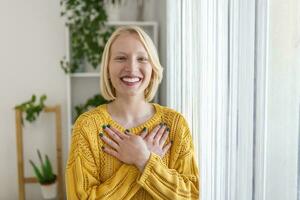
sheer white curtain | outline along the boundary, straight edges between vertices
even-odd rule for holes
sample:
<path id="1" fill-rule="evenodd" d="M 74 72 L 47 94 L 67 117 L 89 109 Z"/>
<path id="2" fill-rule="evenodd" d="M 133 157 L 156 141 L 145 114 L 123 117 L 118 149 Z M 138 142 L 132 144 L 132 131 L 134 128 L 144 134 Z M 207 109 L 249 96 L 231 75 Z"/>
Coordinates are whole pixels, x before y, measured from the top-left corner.
<path id="1" fill-rule="evenodd" d="M 265 152 L 265 99 L 266 73 L 267 9 L 267 0 L 246 1 L 232 0 L 167 0 L 167 65 L 166 70 L 167 96 L 167 105 L 182 112 L 190 124 L 196 149 L 197 157 L 200 169 L 201 189 L 201 200 L 264 200 L 265 166 L 264 160 Z"/>
<path id="2" fill-rule="evenodd" d="M 189 122 L 193 137 L 197 156 L 198 164 L 200 160 L 199 156 L 200 148 L 200 68 L 200 60 L 199 56 L 200 52 L 200 42 L 199 38 L 200 22 L 198 19 L 200 6 L 199 1 L 194 1 L 191 4 L 189 1 L 169 0 L 167 2 L 167 66 L 166 70 L 167 88 L 166 100 L 168 106 L 181 112 Z"/>

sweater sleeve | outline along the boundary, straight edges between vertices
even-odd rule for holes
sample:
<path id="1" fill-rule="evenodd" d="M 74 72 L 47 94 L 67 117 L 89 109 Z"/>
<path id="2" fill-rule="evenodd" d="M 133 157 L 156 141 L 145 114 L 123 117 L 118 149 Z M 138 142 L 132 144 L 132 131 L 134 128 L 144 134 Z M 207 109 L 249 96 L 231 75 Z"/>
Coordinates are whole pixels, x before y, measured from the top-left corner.
<path id="1" fill-rule="evenodd" d="M 71 145 L 65 174 L 66 182 L 67 199 L 74 200 L 103 200 L 129 199 L 141 188 L 136 182 L 139 172 L 137 168 L 132 165 L 123 164 L 116 172 L 114 175 L 104 182 L 100 181 L 99 176 L 100 169 L 95 158 L 95 153 L 92 152 L 99 147 L 92 144 L 93 139 L 87 138 L 89 137 L 85 130 L 80 123 L 79 119 L 75 124 L 73 129 Z"/>
<path id="2" fill-rule="evenodd" d="M 194 154 L 194 149 L 190 132 L 187 123 L 182 116 L 182 122 L 181 127 L 178 128 L 182 133 L 181 137 L 176 140 L 173 145 L 178 145 L 179 156 L 175 163 L 175 165 L 173 169 L 168 168 L 163 162 L 163 160 L 157 154 L 151 153 L 150 157 L 142 173 L 138 179 L 137 182 L 146 190 L 157 200 L 199 200 L 199 173 Z"/>

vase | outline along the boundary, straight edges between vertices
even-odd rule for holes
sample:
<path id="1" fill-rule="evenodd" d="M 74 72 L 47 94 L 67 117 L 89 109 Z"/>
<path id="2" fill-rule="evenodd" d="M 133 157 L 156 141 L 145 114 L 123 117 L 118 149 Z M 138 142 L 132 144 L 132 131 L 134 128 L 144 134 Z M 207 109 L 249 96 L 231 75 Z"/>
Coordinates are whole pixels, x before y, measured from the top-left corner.
<path id="1" fill-rule="evenodd" d="M 53 182 L 55 183 L 40 185 L 42 192 L 43 198 L 46 199 L 52 199 L 56 197 L 57 195 L 57 181 Z"/>
<path id="2" fill-rule="evenodd" d="M 116 3 L 115 4 L 113 3 L 108 3 L 106 4 L 105 5 L 105 9 L 107 13 L 108 21 L 119 21 L 120 19 L 120 4 Z"/>

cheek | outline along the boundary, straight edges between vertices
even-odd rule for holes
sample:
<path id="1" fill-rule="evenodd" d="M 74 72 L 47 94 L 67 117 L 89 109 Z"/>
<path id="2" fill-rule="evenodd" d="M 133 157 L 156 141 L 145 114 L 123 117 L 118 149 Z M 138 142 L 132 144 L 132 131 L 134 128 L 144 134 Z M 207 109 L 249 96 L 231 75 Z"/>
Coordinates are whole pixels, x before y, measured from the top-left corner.
<path id="1" fill-rule="evenodd" d="M 116 77 L 116 71 L 112 69 L 112 70 L 109 71 L 109 74 L 112 79 Z"/>
<path id="2" fill-rule="evenodd" d="M 153 71 L 152 66 L 149 67 L 151 68 L 146 68 L 144 71 L 145 76 L 146 74 L 144 82 L 148 85 L 149 85 L 152 75 Z"/>
<path id="3" fill-rule="evenodd" d="M 113 64 L 110 64 L 108 68 L 109 70 L 109 74 L 111 78 L 115 78 L 118 73 L 118 70 L 117 70 L 119 67 Z"/>
<path id="4" fill-rule="evenodd" d="M 151 65 L 147 65 L 149 66 L 145 66 L 144 69 L 144 74 L 146 74 L 148 80 L 149 79 L 150 79 L 152 75 L 153 71 L 153 69 Z"/>

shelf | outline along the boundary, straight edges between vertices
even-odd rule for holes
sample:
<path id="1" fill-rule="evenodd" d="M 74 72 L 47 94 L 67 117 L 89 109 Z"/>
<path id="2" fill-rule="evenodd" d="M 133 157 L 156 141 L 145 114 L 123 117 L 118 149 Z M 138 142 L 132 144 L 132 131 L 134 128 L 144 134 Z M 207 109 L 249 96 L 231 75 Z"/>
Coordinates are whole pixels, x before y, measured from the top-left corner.
<path id="1" fill-rule="evenodd" d="M 154 21 L 111 21 L 104 23 L 107 25 L 113 26 L 128 25 L 146 26 L 157 26 L 158 23 Z"/>
<path id="2" fill-rule="evenodd" d="M 94 73 L 86 72 L 82 72 L 80 73 L 73 73 L 69 76 L 74 77 L 94 77 L 99 78 L 100 76 L 100 74 L 96 72 Z"/>

